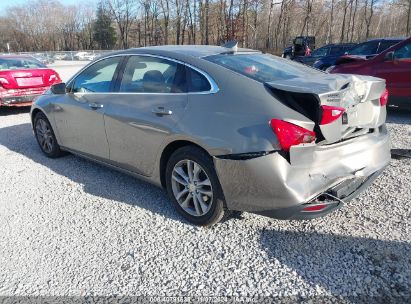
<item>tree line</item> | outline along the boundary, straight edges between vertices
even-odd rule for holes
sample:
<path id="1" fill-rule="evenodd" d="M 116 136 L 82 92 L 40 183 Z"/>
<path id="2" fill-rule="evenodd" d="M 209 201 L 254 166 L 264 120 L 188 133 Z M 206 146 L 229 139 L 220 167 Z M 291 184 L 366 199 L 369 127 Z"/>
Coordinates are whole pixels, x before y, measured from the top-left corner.
<path id="1" fill-rule="evenodd" d="M 102 0 L 94 4 L 64 5 L 57 0 L 29 0 L 26 4 L 11 6 L 0 16 L 0 51 L 58 51 L 100 49 L 123 49 L 133 47 L 167 44 L 212 44 L 219 45 L 229 40 L 237 40 L 241 46 L 275 52 L 280 52 L 294 36 L 304 35 L 315 36 L 317 46 L 329 43 L 358 42 L 377 37 L 411 36 L 411 0 Z"/>

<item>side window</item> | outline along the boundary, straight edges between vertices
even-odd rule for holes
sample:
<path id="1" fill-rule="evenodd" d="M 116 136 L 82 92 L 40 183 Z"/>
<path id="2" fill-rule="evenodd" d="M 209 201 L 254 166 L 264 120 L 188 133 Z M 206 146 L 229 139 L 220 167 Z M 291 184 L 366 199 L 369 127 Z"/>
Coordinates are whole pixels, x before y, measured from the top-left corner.
<path id="1" fill-rule="evenodd" d="M 172 61 L 156 57 L 144 56 L 131 56 L 128 60 L 123 75 L 120 88 L 120 92 L 139 93 L 179 93 L 186 92 L 185 67 L 182 65 Z"/>
<path id="2" fill-rule="evenodd" d="M 72 92 L 84 92 L 103 93 L 110 92 L 110 90 L 114 75 L 117 67 L 122 58 L 123 57 L 112 57 L 99 61 L 86 69 L 77 76 L 72 87 Z"/>
<path id="3" fill-rule="evenodd" d="M 333 46 L 335 47 L 332 47 L 330 51 L 330 55 L 336 55 L 343 54 L 344 52 L 344 48 L 340 46 L 341 47 L 337 46 Z"/>
<path id="4" fill-rule="evenodd" d="M 405 45 L 398 49 L 394 52 L 394 58 L 400 60 L 411 60 L 411 43 L 409 43 Z"/>
<path id="5" fill-rule="evenodd" d="M 187 68 L 188 80 L 188 92 L 206 92 L 211 90 L 211 86 L 207 78 L 200 73 L 190 68 Z"/>

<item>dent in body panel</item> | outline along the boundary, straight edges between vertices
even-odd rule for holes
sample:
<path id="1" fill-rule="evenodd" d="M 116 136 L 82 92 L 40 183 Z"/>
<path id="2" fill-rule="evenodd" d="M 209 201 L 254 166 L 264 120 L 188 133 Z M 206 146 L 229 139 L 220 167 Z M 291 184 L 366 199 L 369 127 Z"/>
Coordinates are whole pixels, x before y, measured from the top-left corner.
<path id="1" fill-rule="evenodd" d="M 389 137 L 386 131 L 370 134 L 331 146 L 326 148 L 312 145 L 301 145 L 293 147 L 290 152 L 290 163 L 277 152 L 260 157 L 247 160 L 233 160 L 214 157 L 215 167 L 220 180 L 229 209 L 257 212 L 293 207 L 306 203 L 338 184 L 349 179 L 365 181 L 368 177 L 384 168 L 390 162 L 390 148 Z"/>

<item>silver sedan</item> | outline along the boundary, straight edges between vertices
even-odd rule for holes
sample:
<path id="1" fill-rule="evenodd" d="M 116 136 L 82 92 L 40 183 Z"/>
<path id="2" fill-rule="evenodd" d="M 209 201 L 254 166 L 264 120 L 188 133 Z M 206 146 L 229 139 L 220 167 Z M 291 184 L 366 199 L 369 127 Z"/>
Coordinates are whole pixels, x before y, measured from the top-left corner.
<path id="1" fill-rule="evenodd" d="M 70 152 L 146 180 L 166 189 L 177 210 L 190 222 L 200 225 L 211 225 L 228 216 L 231 211 L 246 211 L 282 219 L 306 219 L 326 215 L 357 195 L 379 175 L 390 160 L 390 143 L 385 125 L 387 94 L 384 80 L 372 77 L 349 75 L 330 75 L 291 61 L 252 50 L 212 46 L 162 46 L 126 50 L 101 57 L 88 65 L 65 83 L 54 85 L 49 92 L 37 99 L 31 110 L 33 129 L 40 147 L 46 156 L 54 158 Z"/>

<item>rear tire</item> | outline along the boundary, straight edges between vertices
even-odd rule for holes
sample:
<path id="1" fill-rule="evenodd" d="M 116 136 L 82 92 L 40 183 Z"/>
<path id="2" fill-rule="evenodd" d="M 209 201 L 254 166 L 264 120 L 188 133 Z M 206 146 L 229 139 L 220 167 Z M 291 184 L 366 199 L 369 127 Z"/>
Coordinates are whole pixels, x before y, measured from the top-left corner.
<path id="1" fill-rule="evenodd" d="M 57 158 L 63 156 L 65 153 L 61 150 L 56 138 L 53 130 L 49 121 L 45 115 L 41 111 L 35 115 L 34 120 L 34 131 L 36 139 L 42 151 L 47 157 L 52 158 Z"/>
<path id="2" fill-rule="evenodd" d="M 216 173 L 212 159 L 206 152 L 195 146 L 186 146 L 176 150 L 171 156 L 167 164 L 165 175 L 167 192 L 177 211 L 186 219 L 193 224 L 203 226 L 210 226 L 222 220 L 230 214 L 226 208 L 224 196 Z"/>

